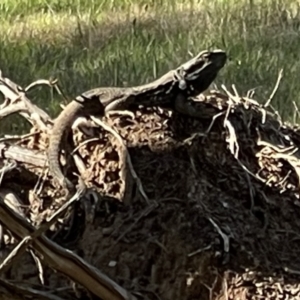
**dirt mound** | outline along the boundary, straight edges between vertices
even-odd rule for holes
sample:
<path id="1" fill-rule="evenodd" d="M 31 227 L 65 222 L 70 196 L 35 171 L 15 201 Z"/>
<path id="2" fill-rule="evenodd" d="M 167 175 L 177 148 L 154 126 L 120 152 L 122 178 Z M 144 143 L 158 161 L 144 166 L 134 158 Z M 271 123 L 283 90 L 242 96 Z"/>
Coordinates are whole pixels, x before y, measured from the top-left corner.
<path id="1" fill-rule="evenodd" d="M 160 108 L 140 108 L 131 114 L 113 115 L 103 120 L 116 134 L 96 125 L 84 129 L 75 125 L 68 141 L 78 147 L 74 153 L 80 158 L 74 166 L 69 160 L 64 169 L 73 181 L 78 179 L 72 174 L 79 171 L 87 186 L 97 192 L 72 205 L 44 236 L 33 236 L 34 230 L 28 224 L 38 226 L 66 202 L 64 192 L 47 174 L 46 158 L 44 152 L 47 148 L 51 119 L 37 111 L 27 98 L 22 100 L 28 111 L 33 110 L 40 116 L 28 113 L 25 117 L 35 120 L 31 133 L 25 136 L 1 141 L 1 166 L 7 169 L 1 183 L 0 197 L 7 200 L 12 193 L 24 206 L 20 207 L 14 202 L 23 218 L 11 213 L 2 199 L 0 207 L 1 221 L 17 239 L 6 233 L 1 243 L 1 256 L 4 260 L 17 245 L 16 240 L 22 239 L 30 251 L 11 256 L 11 261 L 2 265 L 1 292 L 8 297 L 27 299 L 34 295 L 35 299 L 98 299 L 91 285 L 105 286 L 111 293 L 106 299 L 300 299 L 300 257 L 298 253 L 300 248 L 299 178 L 300 174 L 299 154 L 300 136 L 298 128 L 282 123 L 280 118 L 249 98 L 241 98 L 226 91 L 210 91 L 207 95 L 195 100 L 199 110 L 203 110 L 203 118 L 194 119 Z M 6 109 L 20 104 L 20 97 L 2 107 L 2 118 Z M 81 120 L 80 126 L 91 124 L 86 120 Z M 7 167 L 12 158 L 15 163 Z M 80 285 L 71 283 L 75 279 Z"/>

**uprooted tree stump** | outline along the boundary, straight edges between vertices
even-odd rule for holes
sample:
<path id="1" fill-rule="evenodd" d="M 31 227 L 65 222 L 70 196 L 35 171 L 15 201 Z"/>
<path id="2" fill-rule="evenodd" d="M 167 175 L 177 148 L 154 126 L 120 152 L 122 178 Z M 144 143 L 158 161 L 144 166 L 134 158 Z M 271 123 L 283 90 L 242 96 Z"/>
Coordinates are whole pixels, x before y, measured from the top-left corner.
<path id="1" fill-rule="evenodd" d="M 1 154 L 0 221 L 4 230 L 1 236 L 0 296 L 4 299 L 145 299 L 300 299 L 300 242 L 299 193 L 300 167 L 299 154 L 300 136 L 299 129 L 280 120 L 279 116 L 269 111 L 250 97 L 240 97 L 227 91 L 211 91 L 195 100 L 195 104 L 203 113 L 203 118 L 193 119 L 158 107 L 137 109 L 130 114 L 115 115 L 103 118 L 104 126 L 99 126 L 96 119 L 78 118 L 73 125 L 71 139 L 76 148 L 63 147 L 66 152 L 64 166 L 67 175 L 75 182 L 78 173 L 93 193 L 72 203 L 65 198 L 64 192 L 48 173 L 46 151 L 53 122 L 46 112 L 35 106 L 26 96 L 26 91 L 38 84 L 46 84 L 55 86 L 56 82 L 38 81 L 23 90 L 7 78 L 0 78 L 0 90 L 6 98 L 0 109 L 1 118 L 17 112 L 32 124 L 32 130 L 26 135 L 1 138 L 0 142 Z M 121 202 L 127 189 L 131 191 L 128 203 Z M 86 206 L 93 210 L 92 217 L 86 213 Z M 49 227 L 47 220 L 56 220 Z M 57 210 L 63 213 L 58 218 Z M 69 159 L 71 153 L 74 160 Z"/>

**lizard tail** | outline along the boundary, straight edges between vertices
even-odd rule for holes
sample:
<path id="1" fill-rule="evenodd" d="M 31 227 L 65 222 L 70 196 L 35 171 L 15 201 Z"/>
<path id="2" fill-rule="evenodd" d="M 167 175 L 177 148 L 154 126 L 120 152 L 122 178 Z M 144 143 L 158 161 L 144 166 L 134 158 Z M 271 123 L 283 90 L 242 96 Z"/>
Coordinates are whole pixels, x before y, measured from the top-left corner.
<path id="1" fill-rule="evenodd" d="M 60 164 L 60 153 L 63 137 L 65 133 L 69 130 L 79 108 L 80 104 L 72 101 L 63 111 L 58 117 L 55 121 L 52 130 L 49 140 L 48 157 L 50 174 L 65 188 L 67 188 L 69 191 L 74 189 L 73 183 L 65 177 L 62 171 Z"/>

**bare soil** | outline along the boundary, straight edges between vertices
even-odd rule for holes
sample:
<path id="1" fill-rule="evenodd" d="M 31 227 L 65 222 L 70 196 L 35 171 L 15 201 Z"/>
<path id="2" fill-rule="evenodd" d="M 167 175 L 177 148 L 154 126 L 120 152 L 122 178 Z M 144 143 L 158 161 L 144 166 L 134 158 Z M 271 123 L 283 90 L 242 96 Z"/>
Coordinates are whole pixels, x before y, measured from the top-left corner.
<path id="1" fill-rule="evenodd" d="M 211 92 L 198 104 L 203 110 L 203 118 L 195 119 L 157 108 L 146 109 L 142 108 L 134 112 L 134 120 L 127 116 L 114 116 L 106 120 L 120 135 L 126 143 L 133 167 L 149 200 L 142 196 L 137 182 L 132 185 L 133 192 L 129 204 L 122 204 L 120 167 L 122 163 L 119 143 L 113 136 L 101 128 L 94 128 L 87 133 L 75 128 L 70 136 L 75 146 L 81 145 L 78 151 L 84 162 L 86 169 L 83 176 L 85 183 L 103 196 L 96 204 L 93 219 L 88 219 L 82 202 L 71 207 L 75 213 L 71 222 L 69 211 L 46 235 L 63 247 L 72 251 L 140 299 L 162 300 L 255 299 L 300 299 L 300 257 L 299 158 L 300 134 L 297 127 L 282 123 L 275 115 L 268 113 L 264 122 L 264 108 L 240 98 L 234 105 L 229 95 Z M 50 215 L 65 201 L 60 188 L 49 176 L 44 179 L 43 191 L 34 190 L 37 175 L 44 174 L 45 170 L 20 164 L 20 172 L 4 177 L 2 187 L 21 193 L 25 206 L 24 213 L 31 222 L 36 225 Z M 54 271 L 41 261 L 40 269 L 29 251 L 12 263 L 1 277 L 12 283 L 41 289 L 41 277 L 44 281 L 43 289 L 64 299 L 98 299 L 81 286 L 73 284 L 69 279 Z M 28 149 L 46 151 L 48 139 L 47 134 L 33 129 L 35 136 L 23 140 L 18 144 Z M 16 245 L 16 241 L 6 234 L 5 242 L 2 246 L 1 257 L 5 258 Z M 73 181 L 77 180 L 71 172 L 79 172 L 71 162 L 66 169 Z M 5 286 L 6 295 L 12 294 L 15 300 L 19 294 Z M 17 180 L 27 171 L 28 182 Z M 82 143 L 93 136 L 100 139 Z M 212 118 L 222 113 L 211 126 Z"/>

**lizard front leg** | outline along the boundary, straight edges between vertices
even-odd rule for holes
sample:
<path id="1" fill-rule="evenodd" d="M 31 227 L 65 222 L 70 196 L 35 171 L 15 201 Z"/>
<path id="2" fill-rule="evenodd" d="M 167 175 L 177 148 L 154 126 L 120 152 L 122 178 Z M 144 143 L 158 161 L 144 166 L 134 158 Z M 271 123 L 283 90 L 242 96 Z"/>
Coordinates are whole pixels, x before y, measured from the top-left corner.
<path id="1" fill-rule="evenodd" d="M 189 100 L 185 93 L 181 92 L 177 95 L 176 94 L 175 103 L 175 107 L 176 111 L 180 113 L 191 117 L 200 118 L 204 118 L 205 116 L 205 112 L 199 108 L 197 109 L 193 103 L 195 101 Z"/>

